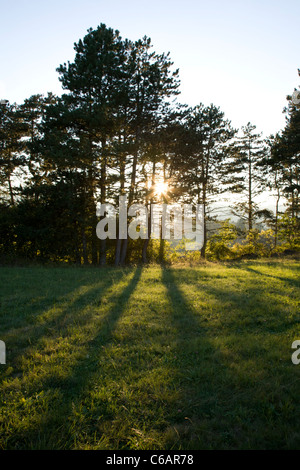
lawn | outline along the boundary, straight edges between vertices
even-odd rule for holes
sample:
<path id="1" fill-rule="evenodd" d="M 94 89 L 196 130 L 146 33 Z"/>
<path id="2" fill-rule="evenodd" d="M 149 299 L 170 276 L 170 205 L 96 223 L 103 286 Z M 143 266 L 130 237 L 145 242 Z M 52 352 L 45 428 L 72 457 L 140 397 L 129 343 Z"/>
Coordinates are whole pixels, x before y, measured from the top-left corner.
<path id="1" fill-rule="evenodd" d="M 61 267 L 0 267 L 0 339 L 6 342 L 6 365 L 0 365 L 0 449 L 165 449 L 185 450 L 208 449 L 300 449 L 300 367 L 291 363 L 292 342 L 300 337 L 299 260 L 247 261 L 226 263 L 208 263 L 193 267 L 163 267 L 158 266 L 121 268 Z"/>

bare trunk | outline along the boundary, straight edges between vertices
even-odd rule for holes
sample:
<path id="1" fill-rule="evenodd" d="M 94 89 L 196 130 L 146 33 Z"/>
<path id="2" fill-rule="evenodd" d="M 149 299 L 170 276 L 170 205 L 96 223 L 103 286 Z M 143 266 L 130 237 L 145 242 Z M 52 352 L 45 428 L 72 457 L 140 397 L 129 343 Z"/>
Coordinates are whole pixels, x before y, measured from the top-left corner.
<path id="1" fill-rule="evenodd" d="M 150 192 L 151 196 L 149 201 L 149 195 L 147 198 L 149 203 L 148 208 L 148 235 L 147 239 L 144 240 L 142 251 L 142 261 L 143 263 L 147 263 L 147 250 L 149 245 L 151 234 L 151 205 L 153 202 L 153 197 L 152 197 L 154 189 L 155 182 L 156 162 L 154 161 L 152 166 L 151 187 L 151 188 Z"/>
<path id="2" fill-rule="evenodd" d="M 274 244 L 274 248 L 278 247 L 277 246 L 278 234 L 278 221 L 279 207 L 280 195 L 280 191 L 279 187 L 277 183 L 277 172 L 275 175 L 275 186 L 277 189 L 276 210 L 275 208 L 275 231 Z"/>
<path id="3" fill-rule="evenodd" d="M 122 154 L 120 157 L 120 194 L 124 196 L 125 188 L 125 162 L 124 157 Z M 118 266 L 120 263 L 121 257 L 122 241 L 119 237 L 119 233 L 117 236 L 116 244 L 115 257 L 115 266 Z M 125 145 L 126 139 L 125 134 L 123 138 L 123 142 Z M 119 136 L 119 141 L 121 144 L 121 136 Z"/>
<path id="4" fill-rule="evenodd" d="M 101 204 L 105 204 L 106 200 L 106 157 L 105 152 L 106 140 L 104 137 L 101 142 L 102 146 L 102 150 L 101 169 Z M 106 240 L 100 240 L 100 251 L 99 262 L 101 266 L 105 265 L 106 263 Z"/>
<path id="5" fill-rule="evenodd" d="M 99 240 L 101 241 L 100 246 L 100 253 L 99 262 L 101 266 L 104 266 L 106 263 L 106 240 Z"/>
<path id="6" fill-rule="evenodd" d="M 123 240 L 122 249 L 121 251 L 120 264 L 123 265 L 125 264 L 127 253 L 128 240 L 127 238 Z"/>
<path id="7" fill-rule="evenodd" d="M 160 242 L 159 255 L 159 259 L 160 263 L 162 263 L 164 262 L 165 248 L 165 241 L 163 237 L 163 223 L 162 223 L 161 223 Z M 166 211 L 166 207 L 164 204 L 162 212 L 162 222 L 165 220 Z"/>
<path id="8" fill-rule="evenodd" d="M 118 266 L 120 263 L 121 247 L 121 243 L 122 243 L 121 239 L 118 238 L 116 241 L 116 245 L 115 258 L 115 266 Z"/>
<path id="9" fill-rule="evenodd" d="M 10 197 L 11 205 L 13 206 L 15 205 L 13 191 L 11 183 L 10 175 L 8 178 L 9 191 L 10 195 Z"/>
<path id="10" fill-rule="evenodd" d="M 132 170 L 132 175 L 130 188 L 129 195 L 129 199 L 128 201 L 129 205 L 133 202 L 134 198 L 135 186 L 136 180 L 137 158 L 138 160 L 138 149 L 136 148 L 133 159 Z M 128 238 L 127 238 L 123 240 L 123 241 L 121 253 L 120 264 L 124 265 L 126 260 L 128 243 Z"/>
<path id="11" fill-rule="evenodd" d="M 206 160 L 206 164 L 204 166 L 204 162 L 203 160 L 202 167 L 202 175 L 204 176 L 204 180 L 202 184 L 202 202 L 204 211 L 203 218 L 203 235 L 204 233 L 203 245 L 201 249 L 201 257 L 205 259 L 206 258 L 207 236 L 207 186 L 208 176 L 209 154 L 209 150 L 208 153 Z"/>
<path id="12" fill-rule="evenodd" d="M 87 265 L 88 263 L 88 259 L 87 248 L 86 235 L 85 230 L 86 229 L 82 228 L 82 240 L 83 254 L 84 264 Z"/>
<path id="13" fill-rule="evenodd" d="M 201 257 L 205 259 L 206 257 L 207 238 L 207 230 L 206 211 L 206 195 L 204 190 L 203 197 L 203 236 L 204 234 L 203 241 L 203 245 L 201 249 Z"/>
<path id="14" fill-rule="evenodd" d="M 149 245 L 151 234 L 151 204 L 149 204 L 148 211 L 148 237 L 144 241 L 142 249 L 142 261 L 143 263 L 147 263 L 147 250 Z"/>
<path id="15" fill-rule="evenodd" d="M 249 144 L 249 160 L 248 173 L 249 177 L 248 188 L 248 228 L 249 232 L 252 230 L 253 226 L 253 213 L 252 194 L 252 166 L 251 157 L 250 142 Z"/>

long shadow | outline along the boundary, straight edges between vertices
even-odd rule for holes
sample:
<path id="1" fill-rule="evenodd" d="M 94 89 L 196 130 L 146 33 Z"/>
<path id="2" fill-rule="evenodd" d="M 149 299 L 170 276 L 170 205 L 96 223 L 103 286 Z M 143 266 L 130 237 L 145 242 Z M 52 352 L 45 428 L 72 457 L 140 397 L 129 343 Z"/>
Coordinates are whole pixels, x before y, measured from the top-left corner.
<path id="1" fill-rule="evenodd" d="M 295 393 L 296 384 L 291 394 L 285 382 L 287 375 L 283 373 L 278 364 L 273 364 L 277 367 L 276 378 L 272 374 L 272 367 L 268 371 L 264 355 L 269 354 L 272 362 L 272 350 L 255 340 L 248 342 L 246 347 L 242 347 L 241 339 L 244 334 L 271 332 L 282 331 L 286 317 L 282 316 L 281 326 L 276 327 L 275 319 L 281 307 L 273 305 L 274 324 L 263 323 L 258 324 L 255 312 L 248 322 L 243 323 L 243 292 L 234 292 L 225 285 L 215 285 L 202 281 L 198 288 L 205 293 L 210 295 L 214 303 L 214 313 L 217 314 L 215 324 L 211 321 L 206 322 L 205 317 L 210 307 L 203 306 L 198 312 L 193 300 L 189 301 L 179 284 L 179 278 L 184 279 L 184 271 L 165 269 L 162 273 L 162 278 L 165 285 L 172 308 L 172 317 L 178 336 L 176 352 L 177 360 L 177 378 L 181 394 L 181 402 L 177 404 L 182 413 L 172 417 L 172 423 L 180 436 L 178 443 L 186 449 L 254 448 L 286 448 L 288 440 L 285 429 L 288 425 L 292 425 L 292 414 L 282 408 L 282 403 L 288 402 Z M 258 310 L 262 315 L 267 310 L 269 301 L 262 297 L 263 290 L 256 293 L 250 289 L 250 296 L 257 302 Z M 235 311 L 232 317 L 228 309 L 226 314 L 221 313 L 225 302 L 230 303 Z M 248 371 L 247 363 L 253 364 Z M 192 278 L 187 275 L 184 282 Z M 214 302 L 220 300 L 220 307 Z M 248 351 L 247 346 L 254 348 Z M 197 281 L 197 273 L 193 279 Z"/>
<path id="2" fill-rule="evenodd" d="M 126 309 L 128 301 L 136 288 L 142 273 L 142 267 L 138 267 L 128 284 L 114 299 L 113 305 L 107 315 L 103 318 L 95 321 L 95 332 L 93 338 L 88 340 L 85 344 L 84 356 L 77 361 L 75 365 L 66 378 L 62 379 L 54 375 L 51 377 L 41 382 L 41 389 L 55 394 L 59 393 L 60 397 L 61 409 L 50 411 L 43 415 L 41 421 L 33 426 L 25 433 L 21 433 L 12 437 L 10 445 L 14 449 L 17 442 L 21 443 L 21 448 L 32 448 L 32 443 L 36 441 L 40 443 L 38 448 L 47 449 L 57 449 L 57 435 L 62 436 L 62 448 L 69 449 L 74 445 L 74 437 L 69 428 L 68 417 L 72 414 L 72 410 L 80 400 L 89 383 L 96 377 L 98 380 L 100 366 L 99 361 L 101 354 L 102 348 L 107 346 L 113 339 L 113 335 L 118 321 Z M 36 443 L 33 447 L 36 449 Z"/>
<path id="3" fill-rule="evenodd" d="M 108 274 L 87 288 L 84 293 L 80 293 L 81 286 L 86 285 L 86 279 L 81 280 L 74 291 L 68 291 L 67 294 L 59 298 L 55 303 L 56 307 L 54 312 L 53 306 L 45 310 L 38 312 L 30 321 L 25 317 L 23 321 L 23 325 L 14 330 L 14 337 L 9 339 L 7 343 L 10 360 L 10 365 L 15 368 L 15 374 L 19 374 L 18 368 L 19 360 L 24 357 L 31 348 L 31 342 L 34 341 L 35 347 L 39 347 L 39 341 L 45 337 L 50 338 L 62 337 L 69 334 L 68 328 L 68 324 L 78 322 L 78 324 L 89 321 L 90 313 L 83 314 L 83 310 L 94 302 L 101 302 L 101 298 L 106 295 L 107 290 L 111 287 L 113 281 L 120 282 L 127 272 L 124 270 L 119 270 L 113 273 L 113 277 Z M 103 275 L 102 271 L 99 272 Z"/>
<path id="4" fill-rule="evenodd" d="M 181 398 L 178 403 L 179 413 L 173 417 L 173 424 L 185 437 L 186 441 L 183 445 L 197 449 L 208 448 L 203 442 L 202 436 L 193 436 L 192 428 L 196 423 L 206 419 L 214 414 L 217 408 L 223 407 L 224 398 L 231 393 L 230 387 L 224 387 L 221 395 L 215 389 L 215 378 L 221 374 L 227 377 L 227 372 L 220 360 L 220 356 L 208 337 L 205 323 L 190 301 L 188 301 L 178 285 L 178 282 L 172 268 L 162 269 L 162 280 L 166 288 L 172 311 L 172 320 L 177 332 L 177 345 L 175 353 L 176 357 L 177 375 L 176 379 L 181 390 Z"/>
<path id="5" fill-rule="evenodd" d="M 225 308 L 228 312 L 228 306 L 231 305 L 231 311 L 224 317 L 223 330 L 238 331 L 239 334 L 246 333 L 281 333 L 293 327 L 294 325 L 299 323 L 299 317 L 288 318 L 281 304 L 276 297 L 272 298 L 271 296 L 265 297 L 266 289 L 264 284 L 251 284 L 251 278 L 247 284 L 247 292 L 240 290 L 236 291 L 223 286 L 207 284 L 202 284 L 201 288 L 216 299 L 220 301 L 220 310 Z M 255 275 L 259 274 L 260 276 L 291 283 L 294 286 L 299 287 L 299 282 L 290 279 L 264 273 L 247 266 L 239 267 L 240 272 L 244 270 Z M 244 317 L 244 309 L 249 310 L 249 303 L 255 312 L 253 315 L 248 312 Z M 283 287 L 282 294 L 286 294 Z"/>
<path id="6" fill-rule="evenodd" d="M 259 412 L 264 410 L 260 392 L 252 382 L 241 382 L 235 371 L 222 355 L 212 337 L 212 326 L 205 321 L 205 306 L 200 311 L 194 302 L 188 298 L 179 283 L 183 279 L 185 283 L 190 279 L 195 288 L 199 280 L 209 278 L 209 274 L 199 278 L 197 271 L 184 278 L 184 270 L 162 269 L 162 280 L 166 290 L 171 312 L 170 320 L 174 326 L 176 338 L 174 349 L 174 369 L 170 368 L 171 385 L 176 384 L 179 389 L 180 398 L 177 406 L 167 404 L 165 414 L 167 419 L 180 435 L 179 442 L 174 438 L 174 447 L 199 449 L 204 448 L 218 448 L 218 444 L 234 448 L 239 446 L 246 447 L 250 429 L 255 430 L 250 420 L 247 425 L 241 420 L 247 420 L 248 410 L 254 422 L 261 423 Z M 107 346 L 113 341 L 118 321 L 124 313 L 128 303 L 139 282 L 142 269 L 137 268 L 123 290 L 118 292 L 109 311 L 103 319 L 90 313 L 81 320 L 82 304 L 78 304 L 77 320 L 94 327 L 93 335 L 84 341 L 84 354 L 74 361 L 74 366 L 70 368 L 67 376 L 63 377 L 52 374 L 41 381 L 40 389 L 51 395 L 49 409 L 44 410 L 39 422 L 32 422 L 31 427 L 19 431 L 8 440 L 9 448 L 40 448 L 57 449 L 59 441 L 62 448 L 75 448 L 73 427 L 73 434 L 68 418 L 74 418 L 73 410 L 81 406 L 92 384 L 96 384 L 106 377 L 101 372 L 99 361 L 102 356 L 102 346 Z M 225 286 L 202 282 L 200 288 L 221 302 L 229 300 L 240 314 L 243 296 L 243 292 L 232 292 Z M 230 331 L 233 335 L 237 332 L 233 329 L 237 316 L 227 321 L 228 331 L 217 325 L 214 331 L 219 335 Z M 94 296 L 98 295 L 96 290 L 83 299 L 83 304 L 88 306 Z M 258 291 L 256 296 L 261 310 L 268 306 Z M 106 403 L 99 405 L 99 415 L 106 412 Z M 107 409 L 107 421 L 113 421 L 114 417 Z M 212 433 L 210 438 L 203 437 L 203 433 Z M 249 325 L 244 325 L 244 331 L 249 332 Z M 238 401 L 244 392 L 246 399 Z M 282 435 L 277 441 L 282 445 Z M 255 405 L 262 406 L 256 412 Z M 247 400 L 252 401 L 248 407 Z M 232 423 L 237 419 L 238 424 Z M 246 431 L 241 435 L 245 426 Z M 234 359 L 233 364 L 239 362 Z"/>
<path id="7" fill-rule="evenodd" d="M 235 314 L 230 314 L 226 319 L 227 328 L 232 328 L 235 324 L 241 333 L 240 328 L 244 329 L 247 334 L 251 332 L 260 334 L 264 333 L 283 333 L 299 323 L 299 315 L 292 318 L 287 316 L 282 305 L 275 296 L 266 296 L 267 291 L 264 283 L 257 283 L 252 284 L 253 279 L 250 279 L 247 287 L 247 292 L 239 291 L 234 292 L 218 285 L 212 286 L 211 284 L 202 286 L 203 290 L 207 292 L 224 303 L 232 304 Z M 283 277 L 274 274 L 263 273 L 249 266 L 238 267 L 240 271 L 248 271 L 249 273 L 270 279 L 279 280 L 289 284 L 293 287 L 300 287 L 299 281 Z M 259 315 L 255 314 L 245 316 L 245 321 L 243 321 L 243 312 L 249 301 L 252 306 Z M 276 286 L 276 292 L 286 296 L 284 287 L 280 290 Z M 240 324 L 236 324 L 239 316 Z"/>
<path id="8" fill-rule="evenodd" d="M 13 327 L 18 335 L 19 331 L 22 335 L 22 329 L 34 323 L 37 317 L 44 313 L 45 309 L 49 308 L 49 304 L 53 302 L 49 288 L 57 289 L 57 284 L 54 276 L 56 272 L 55 268 L 49 268 L 49 272 L 53 273 L 53 283 L 51 284 L 36 283 L 37 272 L 40 272 L 40 276 L 43 277 L 43 270 L 35 271 L 35 268 L 24 268 L 24 273 L 22 273 L 22 281 L 18 286 L 18 277 L 16 282 L 13 278 L 10 285 L 11 292 L 5 292 L 3 295 L 3 302 L 1 306 L 0 318 L 7 321 L 9 316 L 9 320 L 13 319 Z M 83 279 L 81 278 L 73 281 L 70 285 L 66 285 L 63 294 L 55 296 L 55 301 L 59 303 L 64 301 L 67 297 L 71 297 L 83 283 Z M 18 295 L 22 291 L 20 296 L 22 300 L 22 315 L 18 314 L 18 305 L 13 307 L 12 315 L 10 311 L 9 298 L 11 295 L 13 298 L 17 288 Z M 38 297 L 36 299 L 26 298 L 26 291 L 23 282 L 24 280 L 31 284 L 31 285 L 35 283 L 35 291 L 33 294 Z M 10 322 L 1 321 L 0 330 L 0 334 L 2 335 L 9 331 L 12 327 Z M 25 298 L 22 298 L 22 293 L 25 292 Z M 68 273 L 68 271 L 64 269 L 64 274 Z M 20 299 L 14 299 L 18 301 Z"/>
<path id="9" fill-rule="evenodd" d="M 272 274 L 263 273 L 258 270 L 248 266 L 243 267 L 243 269 L 244 269 L 255 274 L 258 274 L 265 277 L 276 279 L 278 279 L 282 281 L 291 285 L 299 288 L 300 286 L 300 279 L 298 280 L 280 276 L 274 274 L 270 275 Z"/>

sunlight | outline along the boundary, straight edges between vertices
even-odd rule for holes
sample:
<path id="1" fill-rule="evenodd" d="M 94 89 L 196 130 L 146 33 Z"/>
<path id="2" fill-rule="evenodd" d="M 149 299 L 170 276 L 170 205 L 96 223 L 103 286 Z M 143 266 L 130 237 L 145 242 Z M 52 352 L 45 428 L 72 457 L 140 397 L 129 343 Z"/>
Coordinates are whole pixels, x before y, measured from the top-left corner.
<path id="1" fill-rule="evenodd" d="M 159 195 L 163 195 L 167 193 L 169 189 L 169 187 L 168 183 L 163 181 L 160 181 L 155 184 L 155 194 Z"/>

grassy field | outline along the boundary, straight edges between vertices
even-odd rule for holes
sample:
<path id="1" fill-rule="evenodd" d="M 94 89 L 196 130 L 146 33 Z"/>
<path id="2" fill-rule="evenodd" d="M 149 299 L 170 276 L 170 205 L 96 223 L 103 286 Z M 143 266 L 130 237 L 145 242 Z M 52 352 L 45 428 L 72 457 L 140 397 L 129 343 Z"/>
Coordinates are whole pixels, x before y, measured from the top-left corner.
<path id="1" fill-rule="evenodd" d="M 215 264 L 209 263 L 194 267 L 163 268 L 159 267 L 104 268 L 0 267 L 0 339 L 6 342 L 7 354 L 6 365 L 0 365 L 0 449 L 181 449 L 300 449 L 300 365 L 293 365 L 291 343 L 300 337 L 299 260 L 249 261 Z"/>

